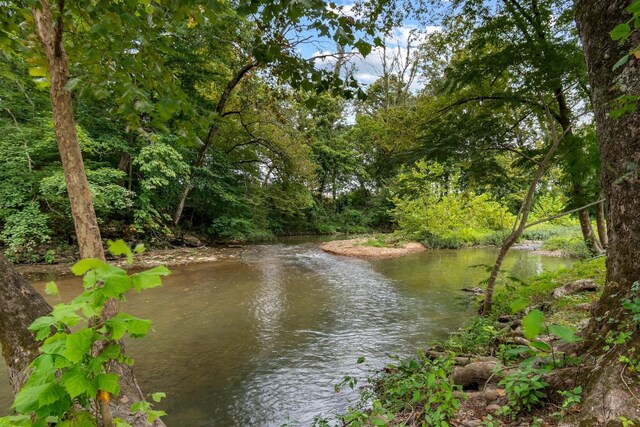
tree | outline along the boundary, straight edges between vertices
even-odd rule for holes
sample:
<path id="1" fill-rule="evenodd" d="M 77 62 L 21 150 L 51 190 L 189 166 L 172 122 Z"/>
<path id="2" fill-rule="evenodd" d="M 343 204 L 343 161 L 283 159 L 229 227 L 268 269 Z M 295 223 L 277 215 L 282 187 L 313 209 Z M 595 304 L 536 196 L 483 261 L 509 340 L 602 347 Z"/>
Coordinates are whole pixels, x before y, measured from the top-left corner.
<path id="1" fill-rule="evenodd" d="M 252 72 L 258 69 L 298 89 L 321 92 L 328 90 L 350 96 L 352 90 L 357 88 L 357 83 L 352 76 L 347 76 L 347 82 L 340 79 L 333 70 L 324 69 L 316 66 L 316 61 L 332 56 L 338 57 L 338 63 L 344 59 L 344 46 L 355 46 L 364 57 L 370 52 L 372 46 L 363 38 L 357 39 L 361 34 L 372 36 L 378 12 L 372 12 L 366 19 L 356 20 L 343 14 L 340 9 L 319 0 L 315 0 L 304 3 L 280 1 L 267 3 L 255 1 L 241 2 L 234 11 L 247 21 L 236 34 L 226 34 L 228 38 L 226 48 L 232 47 L 240 51 L 231 67 L 226 82 L 222 84 L 216 100 L 209 110 L 210 123 L 206 129 L 206 134 L 199 148 L 193 164 L 193 171 L 183 185 L 173 217 L 174 226 L 179 223 L 195 177 L 195 171 L 203 166 L 208 151 L 219 130 L 221 120 L 235 112 L 225 110 L 234 90 Z M 316 38 L 331 38 L 343 49 L 336 54 L 321 54 L 308 58 L 302 56 L 298 49 L 311 38 L 308 34 L 314 34 Z M 199 48 L 205 59 L 215 54 L 210 49 L 211 43 L 204 38 Z M 223 22 L 219 28 L 227 26 L 229 22 Z"/>
<path id="2" fill-rule="evenodd" d="M 637 166 L 640 161 L 640 114 L 635 103 L 628 109 L 629 113 L 615 119 L 611 113 L 616 100 L 627 95 L 640 93 L 640 75 L 638 71 L 638 60 L 633 58 L 626 67 L 614 69 L 615 64 L 634 48 L 630 38 L 620 43 L 611 39 L 610 32 L 631 17 L 626 11 L 629 2 L 625 0 L 600 1 L 594 0 L 575 0 L 576 19 L 583 44 L 590 82 L 598 136 L 600 141 L 601 183 L 606 199 L 609 241 L 606 284 L 602 295 L 596 307 L 590 330 L 592 334 L 587 346 L 599 356 L 595 368 L 589 373 L 581 417 L 585 424 L 617 422 L 620 415 L 634 420 L 640 417 L 637 395 L 631 390 L 637 383 L 624 388 L 619 379 L 625 372 L 619 358 L 632 347 L 640 348 L 640 330 L 636 327 L 628 331 L 631 335 L 623 344 L 604 354 L 598 348 L 608 333 L 613 333 L 629 327 L 630 316 L 623 303 L 638 297 L 634 285 L 640 278 L 640 216 L 640 179 Z"/>
<path id="3" fill-rule="evenodd" d="M 575 128 L 584 106 L 588 104 L 588 92 L 585 88 L 582 54 L 576 37 L 573 33 L 571 11 L 564 3 L 551 0 L 537 1 L 503 0 L 494 5 L 482 0 L 455 1 L 453 6 L 462 6 L 462 11 L 455 9 L 450 25 L 455 27 L 450 38 L 452 44 L 462 35 L 466 40 L 464 48 L 455 53 L 446 74 L 448 91 L 457 97 L 450 107 L 465 108 L 468 104 L 490 108 L 507 105 L 520 109 L 519 114 L 534 115 L 544 119 L 545 108 L 550 108 L 553 118 L 562 129 L 560 151 L 567 154 L 560 157 L 570 185 L 569 193 L 571 202 L 567 208 L 578 208 L 598 199 L 599 190 L 589 187 L 585 172 L 594 169 L 585 154 L 585 142 L 576 132 Z M 584 240 L 593 254 L 600 254 L 603 250 L 593 231 L 588 209 L 578 209 L 578 215 Z M 540 96 L 546 99 L 540 103 Z M 460 18 L 465 24 L 459 25 Z"/>

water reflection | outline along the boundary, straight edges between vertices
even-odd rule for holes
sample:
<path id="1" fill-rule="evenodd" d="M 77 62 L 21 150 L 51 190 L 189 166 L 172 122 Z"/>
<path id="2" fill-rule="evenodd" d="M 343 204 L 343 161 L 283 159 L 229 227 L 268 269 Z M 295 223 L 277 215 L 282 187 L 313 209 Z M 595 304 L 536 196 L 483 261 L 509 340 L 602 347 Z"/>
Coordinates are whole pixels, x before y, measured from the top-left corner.
<path id="1" fill-rule="evenodd" d="M 315 414 L 325 414 L 344 409 L 354 394 L 336 394 L 332 387 L 346 375 L 362 375 L 355 361 L 363 355 L 372 366 L 380 367 L 387 363 L 386 353 L 410 354 L 430 340 L 443 337 L 451 330 L 459 326 L 471 312 L 459 288 L 476 284 L 487 275 L 484 270 L 467 266 L 491 263 L 496 253 L 492 248 L 454 251 L 431 251 L 392 260 L 368 261 L 335 256 L 321 252 L 312 244 L 298 243 L 257 246 L 246 252 L 239 259 L 175 268 L 165 287 L 131 297 L 125 309 L 133 314 L 153 319 L 154 331 L 145 341 L 128 343 L 128 352 L 135 358 L 138 376 L 144 391 L 165 391 L 168 396 L 163 408 L 169 412 L 168 424 L 174 426 L 278 426 L 286 421 L 307 425 Z M 540 257 L 523 251 L 512 251 L 504 265 L 521 277 L 567 264 L 566 260 Z M 79 290 L 78 280 L 71 278 L 58 281 L 64 299 L 69 298 Z M 2 383 L 0 387 L 0 413 L 7 413 L 9 404 L 8 387 Z"/>

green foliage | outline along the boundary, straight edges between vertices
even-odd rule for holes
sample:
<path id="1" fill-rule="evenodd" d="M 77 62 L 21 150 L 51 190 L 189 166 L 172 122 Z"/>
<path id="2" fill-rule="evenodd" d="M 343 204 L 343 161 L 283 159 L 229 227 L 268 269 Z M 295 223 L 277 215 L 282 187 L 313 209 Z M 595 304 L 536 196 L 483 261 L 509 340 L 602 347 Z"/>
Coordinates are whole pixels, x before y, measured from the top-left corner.
<path id="1" fill-rule="evenodd" d="M 3 230 L 0 234 L 0 240 L 8 246 L 8 255 L 15 257 L 23 257 L 33 253 L 38 246 L 50 240 L 51 234 L 51 230 L 48 225 L 48 217 L 41 212 L 37 203 L 31 202 L 25 206 L 22 210 L 17 211 L 6 218 Z"/>
<path id="2" fill-rule="evenodd" d="M 494 201 L 486 194 L 478 195 L 469 191 L 461 191 L 459 173 L 448 171 L 441 164 L 421 161 L 417 163 L 415 168 L 402 173 L 396 178 L 393 199 L 394 206 L 393 213 L 402 234 L 412 239 L 423 241 L 426 247 L 456 247 L 478 243 L 484 237 L 506 229 L 512 225 L 514 218 L 505 207 Z"/>
<path id="3" fill-rule="evenodd" d="M 474 317 L 471 321 L 465 328 L 451 334 L 444 345 L 448 349 L 463 354 L 483 354 L 489 352 L 490 345 L 492 341 L 498 334 L 498 333 L 491 320 L 483 317 Z"/>
<path id="4" fill-rule="evenodd" d="M 119 313 L 109 318 L 102 317 L 105 304 L 110 299 L 123 301 L 127 292 L 134 289 L 138 292 L 161 285 L 161 277 L 170 273 L 164 266 L 132 274 L 97 259 L 82 259 L 71 268 L 75 275 L 83 275 L 83 293 L 69 302 L 55 305 L 50 315 L 36 319 L 29 328 L 41 343 L 40 354 L 30 365 L 31 373 L 26 383 L 16 396 L 13 407 L 22 416 L 0 418 L 0 425 L 15 425 L 44 426 L 54 423 L 58 425 L 97 425 L 91 414 L 99 392 L 118 395 L 120 390 L 119 380 L 116 374 L 109 372 L 109 366 L 112 361 L 129 364 L 134 362 L 122 353 L 119 340 L 126 335 L 132 338 L 143 338 L 150 328 L 150 322 L 124 313 Z M 125 255 L 132 262 L 132 252 L 123 241 L 110 242 L 109 249 L 115 255 Z M 136 402 L 131 410 L 144 412 L 151 420 L 163 415 L 163 411 L 153 411 L 147 402 Z M 57 294 L 57 287 L 52 282 L 46 285 L 46 293 Z M 155 402 L 162 395 L 152 395 Z M 118 425 L 125 426 L 121 419 Z"/>
<path id="5" fill-rule="evenodd" d="M 574 235 L 555 236 L 545 241 L 542 247 L 542 250 L 555 251 L 561 251 L 564 256 L 567 256 L 582 259 L 590 258 L 592 255 L 585 243 L 581 235 Z"/>
<path id="6" fill-rule="evenodd" d="M 504 388 L 508 400 L 508 404 L 502 407 L 500 413 L 504 415 L 512 415 L 513 419 L 520 411 L 525 410 L 529 412 L 536 406 L 540 404 L 543 398 L 547 397 L 545 389 L 549 384 L 543 380 L 542 375 L 544 372 L 529 365 L 525 367 L 517 370 L 503 378 L 498 384 Z"/>
<path id="7" fill-rule="evenodd" d="M 398 414 L 413 413 L 412 408 L 421 407 L 418 420 L 412 420 L 430 427 L 440 427 L 448 425 L 448 421 L 453 417 L 459 408 L 459 401 L 453 393 L 460 388 L 451 383 L 448 377 L 451 371 L 453 364 L 452 360 L 442 359 L 433 360 L 417 358 L 400 361 L 398 365 L 390 364 L 380 377 L 373 380 L 374 392 L 373 396 L 366 395 L 364 400 L 372 402 L 368 409 L 360 408 L 352 408 L 345 414 L 337 416 L 340 423 L 358 426 L 389 426 Z M 328 421 L 324 420 L 324 425 L 328 425 Z"/>

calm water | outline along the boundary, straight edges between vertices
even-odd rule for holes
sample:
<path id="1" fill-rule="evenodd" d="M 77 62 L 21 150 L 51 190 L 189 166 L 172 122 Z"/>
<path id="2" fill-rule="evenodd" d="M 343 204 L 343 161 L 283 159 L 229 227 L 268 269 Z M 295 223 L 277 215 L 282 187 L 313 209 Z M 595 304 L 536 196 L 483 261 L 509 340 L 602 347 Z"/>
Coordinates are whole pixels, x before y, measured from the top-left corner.
<path id="1" fill-rule="evenodd" d="M 397 259 L 368 261 L 336 256 L 320 252 L 314 243 L 290 243 L 254 246 L 236 258 L 218 262 L 174 268 L 164 287 L 131 296 L 125 311 L 153 320 L 154 331 L 142 341 L 129 343 L 127 351 L 135 360 L 139 382 L 145 392 L 164 391 L 168 396 L 162 406 L 170 415 L 165 421 L 171 426 L 251 426 L 308 425 L 315 415 L 344 410 L 354 394 L 336 393 L 332 387 L 346 375 L 365 375 L 355 360 L 362 355 L 372 367 L 380 367 L 389 362 L 387 354 L 410 355 L 430 340 L 440 338 L 461 325 L 472 313 L 460 288 L 476 284 L 486 276 L 483 270 L 468 266 L 493 262 L 497 251 L 490 249 L 475 249 L 430 251 Z M 568 265 L 570 261 L 540 256 L 522 251 L 512 251 L 505 264 L 516 276 L 523 277 Z M 57 280 L 64 300 L 78 292 L 79 284 L 73 277 Z M 0 383 L 0 414 L 8 413 L 10 398 L 7 384 Z M 0 360 L 0 374 L 6 371 Z M 35 283 L 40 291 L 44 283 Z"/>

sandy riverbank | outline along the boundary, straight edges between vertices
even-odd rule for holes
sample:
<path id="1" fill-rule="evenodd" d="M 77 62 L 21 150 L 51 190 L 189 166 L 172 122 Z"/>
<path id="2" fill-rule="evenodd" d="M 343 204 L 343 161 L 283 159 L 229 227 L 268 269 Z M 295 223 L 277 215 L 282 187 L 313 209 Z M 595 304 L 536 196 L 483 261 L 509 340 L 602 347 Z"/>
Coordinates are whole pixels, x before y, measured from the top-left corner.
<path id="1" fill-rule="evenodd" d="M 323 251 L 335 254 L 349 256 L 365 258 L 388 258 L 397 257 L 413 253 L 425 251 L 426 249 L 422 244 L 414 242 L 407 243 L 396 246 L 383 247 L 371 246 L 365 244 L 371 239 L 365 238 L 356 239 L 332 241 L 321 244 L 320 247 Z"/>

